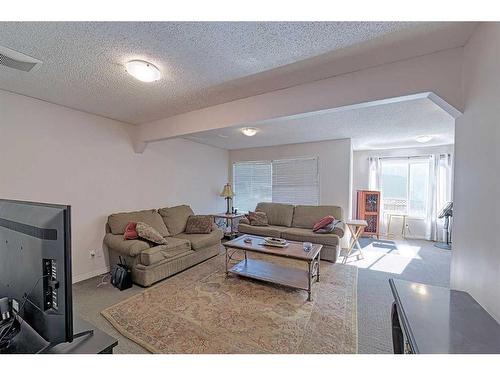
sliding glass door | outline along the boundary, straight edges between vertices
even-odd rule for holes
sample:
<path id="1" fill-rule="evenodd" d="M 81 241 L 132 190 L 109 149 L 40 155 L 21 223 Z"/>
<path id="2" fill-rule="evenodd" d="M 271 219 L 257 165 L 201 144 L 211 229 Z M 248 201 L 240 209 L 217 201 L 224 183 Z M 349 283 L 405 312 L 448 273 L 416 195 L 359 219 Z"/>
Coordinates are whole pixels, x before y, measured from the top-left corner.
<path id="1" fill-rule="evenodd" d="M 408 213 L 410 218 L 414 218 L 423 219 L 427 218 L 431 208 L 430 189 L 429 187 L 431 162 L 430 158 L 410 158 L 408 164 L 409 173 L 408 180 L 409 187 L 408 192 Z"/>
<path id="2" fill-rule="evenodd" d="M 421 157 L 393 158 L 382 158 L 380 165 L 380 186 L 382 202 L 382 215 L 392 214 L 407 215 L 408 219 L 412 219 L 415 226 L 413 234 L 421 234 L 417 237 L 428 237 L 428 223 L 432 207 L 432 201 L 430 183 L 432 157 L 428 156 Z M 422 221 L 419 223 L 414 221 L 416 220 Z"/>

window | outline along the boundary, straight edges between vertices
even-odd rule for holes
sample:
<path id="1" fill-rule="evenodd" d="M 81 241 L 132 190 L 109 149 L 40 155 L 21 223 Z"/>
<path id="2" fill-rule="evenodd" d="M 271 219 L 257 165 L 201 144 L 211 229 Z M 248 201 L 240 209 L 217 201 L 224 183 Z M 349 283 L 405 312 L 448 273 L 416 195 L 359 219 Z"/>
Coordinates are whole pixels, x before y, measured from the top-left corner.
<path id="1" fill-rule="evenodd" d="M 429 198 L 429 189 L 430 157 L 412 157 L 403 159 L 389 158 L 381 160 L 381 186 L 383 210 L 386 213 L 391 213 L 406 214 L 413 218 L 426 218 L 428 214 Z"/>
<path id="2" fill-rule="evenodd" d="M 295 159 L 253 162 L 241 162 L 233 164 L 233 177 L 235 196 L 233 205 L 241 211 L 250 211 L 255 209 L 258 202 L 270 202 L 296 204 L 308 204 L 315 205 L 319 204 L 319 185 L 318 158 Z"/>
<path id="3" fill-rule="evenodd" d="M 235 197 L 234 198 L 234 206 L 240 211 L 253 211 L 258 202 L 272 202 L 272 166 L 271 162 L 246 162 L 244 163 L 235 163 L 233 166 L 233 176 Z"/>

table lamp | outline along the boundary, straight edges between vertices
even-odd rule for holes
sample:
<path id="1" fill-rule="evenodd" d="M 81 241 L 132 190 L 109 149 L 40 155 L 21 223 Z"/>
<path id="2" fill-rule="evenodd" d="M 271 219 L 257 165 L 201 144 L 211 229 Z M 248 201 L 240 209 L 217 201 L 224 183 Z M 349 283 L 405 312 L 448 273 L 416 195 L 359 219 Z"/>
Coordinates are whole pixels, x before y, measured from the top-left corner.
<path id="1" fill-rule="evenodd" d="M 220 196 L 225 198 L 227 202 L 227 209 L 226 214 L 230 214 L 232 213 L 230 207 L 230 201 L 234 196 L 234 194 L 230 183 L 226 183 L 228 184 L 225 184 L 221 193 L 220 192 Z"/>

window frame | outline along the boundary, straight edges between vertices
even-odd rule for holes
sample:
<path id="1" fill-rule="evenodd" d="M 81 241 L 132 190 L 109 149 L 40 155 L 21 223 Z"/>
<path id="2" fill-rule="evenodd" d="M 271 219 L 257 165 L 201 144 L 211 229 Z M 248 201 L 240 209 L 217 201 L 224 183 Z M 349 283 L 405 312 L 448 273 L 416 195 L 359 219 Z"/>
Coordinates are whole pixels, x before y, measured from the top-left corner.
<path id="1" fill-rule="evenodd" d="M 410 207 L 411 185 L 411 164 L 427 164 L 428 169 L 426 194 L 429 198 L 431 178 L 431 169 L 432 155 L 418 155 L 420 156 L 396 157 L 386 157 L 381 159 L 380 188 L 382 199 L 382 205 L 384 213 L 388 212 L 395 215 L 400 214 L 408 215 L 406 216 L 410 219 L 425 220 L 429 215 L 431 209 L 433 208 L 428 207 L 428 198 L 425 207 L 426 211 L 424 215 L 411 215 Z M 382 190 L 384 177 L 383 168 L 384 161 L 405 162 L 406 164 L 406 208 L 405 213 L 393 211 L 389 211 L 385 209 L 385 201 L 386 197 Z M 389 199 L 402 199 L 400 198 L 393 198 L 389 197 Z"/>

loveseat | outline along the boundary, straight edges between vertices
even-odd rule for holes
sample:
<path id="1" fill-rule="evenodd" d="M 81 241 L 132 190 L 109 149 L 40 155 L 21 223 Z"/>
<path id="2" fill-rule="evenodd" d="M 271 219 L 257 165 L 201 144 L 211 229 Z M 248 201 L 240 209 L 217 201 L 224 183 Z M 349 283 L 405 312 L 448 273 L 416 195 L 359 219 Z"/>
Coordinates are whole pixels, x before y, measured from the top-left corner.
<path id="1" fill-rule="evenodd" d="M 111 214 L 108 218 L 104 243 L 108 247 L 111 267 L 119 262 L 120 255 L 132 271 L 132 278 L 135 283 L 145 287 L 175 274 L 216 255 L 220 252 L 220 248 L 223 232 L 215 227 L 209 234 L 191 234 L 185 233 L 186 226 L 189 216 L 194 215 L 192 209 L 186 205 L 173 207 Z M 154 245 L 141 239 L 125 240 L 124 236 L 125 228 L 129 222 L 143 222 L 151 226 L 167 240 L 165 245 Z"/>
<path id="2" fill-rule="evenodd" d="M 321 254 L 321 259 L 336 262 L 340 251 L 340 239 L 339 235 L 332 233 L 326 233 L 322 234 L 313 232 L 312 228 L 315 224 L 324 217 L 329 215 L 333 216 L 338 220 L 343 220 L 343 211 L 341 207 L 325 205 L 320 206 L 296 205 L 262 202 L 257 205 L 255 212 L 266 212 L 269 226 L 256 226 L 250 225 L 249 219 L 240 219 L 238 227 L 238 232 L 260 236 L 266 236 L 283 238 L 292 241 L 317 243 L 324 245 Z M 342 229 L 345 230 L 344 224 L 342 223 Z"/>

